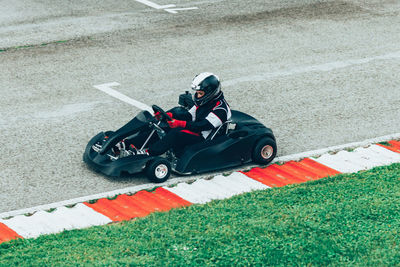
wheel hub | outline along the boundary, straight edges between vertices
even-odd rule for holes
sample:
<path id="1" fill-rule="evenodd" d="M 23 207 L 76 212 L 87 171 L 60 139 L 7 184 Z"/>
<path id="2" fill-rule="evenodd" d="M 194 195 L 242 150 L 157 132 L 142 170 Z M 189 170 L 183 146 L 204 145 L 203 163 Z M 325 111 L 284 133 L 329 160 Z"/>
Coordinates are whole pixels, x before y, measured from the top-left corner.
<path id="1" fill-rule="evenodd" d="M 164 164 L 161 164 L 157 166 L 155 170 L 155 175 L 158 179 L 162 179 L 163 178 L 167 175 L 168 171 L 168 167 Z"/>
<path id="2" fill-rule="evenodd" d="M 269 159 L 273 154 L 274 150 L 272 146 L 268 145 L 267 145 L 263 147 L 261 151 L 261 156 L 265 159 Z"/>

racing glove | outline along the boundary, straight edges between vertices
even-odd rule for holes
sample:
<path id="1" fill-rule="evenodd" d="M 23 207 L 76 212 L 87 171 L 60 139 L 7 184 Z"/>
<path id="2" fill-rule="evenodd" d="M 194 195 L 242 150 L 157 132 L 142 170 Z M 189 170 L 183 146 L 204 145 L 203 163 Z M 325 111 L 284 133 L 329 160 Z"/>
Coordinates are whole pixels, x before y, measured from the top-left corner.
<path id="1" fill-rule="evenodd" d="M 167 121 L 171 129 L 172 128 L 176 128 L 180 127 L 181 128 L 185 128 L 186 126 L 186 121 L 183 121 L 174 119 L 170 121 Z"/>
<path id="2" fill-rule="evenodd" d="M 158 120 L 162 119 L 161 118 L 161 113 L 158 111 L 154 113 L 154 117 Z M 165 113 L 172 118 L 173 118 L 173 114 L 170 112 Z"/>

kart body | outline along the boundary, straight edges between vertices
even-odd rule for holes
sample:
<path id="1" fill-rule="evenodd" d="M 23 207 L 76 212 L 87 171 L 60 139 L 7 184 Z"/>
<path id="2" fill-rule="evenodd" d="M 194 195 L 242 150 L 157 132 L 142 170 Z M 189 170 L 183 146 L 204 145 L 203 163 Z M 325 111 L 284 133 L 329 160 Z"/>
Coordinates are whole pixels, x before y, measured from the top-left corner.
<path id="1" fill-rule="evenodd" d="M 108 176 L 119 176 L 124 173 L 135 174 L 146 170 L 151 163 L 162 158 L 163 162 L 163 166 L 166 165 L 174 172 L 183 175 L 196 174 L 230 168 L 238 166 L 254 161 L 267 164 L 275 157 L 277 151 L 275 137 L 271 129 L 266 127 L 256 119 L 251 116 L 236 110 L 232 110 L 232 115 L 231 120 L 221 127 L 213 131 L 205 141 L 188 146 L 178 153 L 172 151 L 163 156 L 151 156 L 143 154 L 137 154 L 119 158 L 112 157 L 111 148 L 123 139 L 153 127 L 162 139 L 162 130 L 160 131 L 155 118 L 147 111 L 142 111 L 133 119 L 121 128 L 116 131 L 100 132 L 90 140 L 86 147 L 83 157 L 84 162 L 96 170 Z M 189 98 L 181 95 L 180 99 L 181 109 L 188 109 L 192 104 Z M 149 179 L 158 183 L 165 180 L 163 179 Z M 101 145 L 95 145 L 106 139 Z M 263 151 L 268 148 L 267 154 Z M 267 146 L 263 145 L 266 141 Z M 261 152 L 262 157 L 258 156 Z M 186 102 L 182 101 L 184 98 Z"/>

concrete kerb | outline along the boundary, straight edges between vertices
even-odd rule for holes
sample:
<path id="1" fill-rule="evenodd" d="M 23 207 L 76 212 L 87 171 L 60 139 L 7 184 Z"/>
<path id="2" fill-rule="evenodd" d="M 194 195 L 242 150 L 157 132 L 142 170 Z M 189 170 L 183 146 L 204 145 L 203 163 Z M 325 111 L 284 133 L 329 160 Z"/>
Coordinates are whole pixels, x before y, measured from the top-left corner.
<path id="1" fill-rule="evenodd" d="M 148 190 L 159 187 L 166 186 L 172 186 L 181 183 L 206 178 L 206 176 L 194 178 L 192 177 L 180 177 L 171 179 L 164 183 L 158 184 L 151 183 L 139 185 L 111 191 L 87 196 L 72 199 L 43 205 L 1 213 L 0 214 L 0 219 L 13 217 L 18 215 L 27 214 L 32 214 L 39 211 L 55 209 L 59 207 L 67 206 L 103 198 L 110 198 L 122 194 L 132 194 L 142 190 Z M 342 150 L 368 146 L 372 144 L 393 140 L 400 140 L 400 133 L 397 133 L 366 140 L 361 142 L 357 142 L 346 144 L 310 151 L 279 157 L 275 159 L 272 163 L 280 162 L 295 161 L 310 157 L 317 157 L 327 153 L 334 153 Z"/>

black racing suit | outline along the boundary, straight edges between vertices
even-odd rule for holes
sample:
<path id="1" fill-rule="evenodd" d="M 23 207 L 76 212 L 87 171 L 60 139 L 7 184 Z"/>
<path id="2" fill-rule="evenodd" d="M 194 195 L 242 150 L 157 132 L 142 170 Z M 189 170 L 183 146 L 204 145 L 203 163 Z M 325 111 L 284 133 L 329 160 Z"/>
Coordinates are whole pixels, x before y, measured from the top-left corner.
<path id="1" fill-rule="evenodd" d="M 205 140 L 212 131 L 214 129 L 218 127 L 231 118 L 231 111 L 224 97 L 222 91 L 219 96 L 207 103 L 201 106 L 194 106 L 186 112 L 178 114 L 174 114 L 174 109 L 170 110 L 173 114 L 174 119 L 186 121 L 186 128 L 175 128 L 169 129 L 166 135 L 162 139 L 154 140 L 156 139 L 150 140 L 148 151 L 150 155 L 160 155 L 172 148 L 175 152 L 181 151 L 185 146 L 197 143 Z"/>

